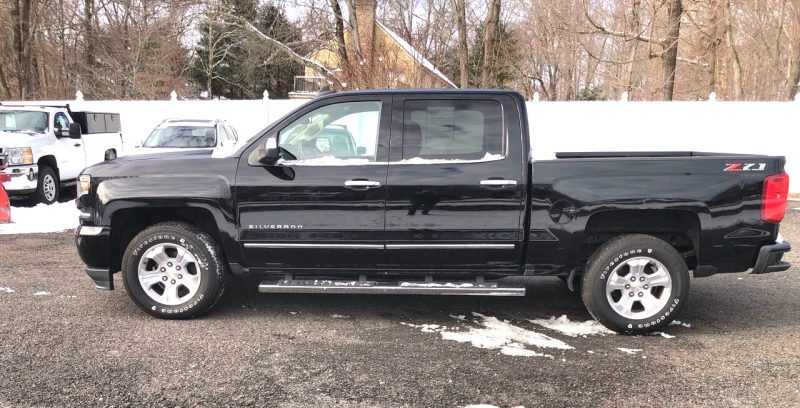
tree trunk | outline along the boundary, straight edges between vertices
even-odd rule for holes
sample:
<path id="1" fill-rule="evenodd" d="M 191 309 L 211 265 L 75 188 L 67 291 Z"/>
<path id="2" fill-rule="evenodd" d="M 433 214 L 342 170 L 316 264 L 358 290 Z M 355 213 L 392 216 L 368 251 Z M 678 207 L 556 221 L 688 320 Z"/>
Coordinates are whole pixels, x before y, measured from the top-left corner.
<path id="1" fill-rule="evenodd" d="M 635 69 L 636 65 L 635 61 L 638 49 L 639 41 L 630 41 L 630 48 L 628 57 L 627 76 L 627 83 L 626 90 L 631 97 L 636 84 Z M 641 0 L 632 0 L 631 9 L 631 16 L 628 29 L 632 36 L 639 35 L 639 31 L 641 30 L 641 19 L 640 15 L 641 7 Z"/>
<path id="2" fill-rule="evenodd" d="M 458 54 L 460 78 L 460 88 L 469 88 L 469 80 L 468 57 L 469 57 L 466 19 L 465 0 L 453 0 L 453 3 L 459 37 L 458 42 Z"/>
<path id="3" fill-rule="evenodd" d="M 483 67 L 481 79 L 481 86 L 485 88 L 493 85 L 494 79 L 498 41 L 499 22 L 501 9 L 501 0 L 490 0 L 488 12 L 484 28 L 484 54 Z"/>
<path id="4" fill-rule="evenodd" d="M 344 34 L 344 21 L 341 8 L 338 0 L 331 0 L 331 6 L 333 10 L 335 19 L 335 33 L 337 45 L 337 49 L 342 66 L 347 66 L 348 58 Z"/>
<path id="5" fill-rule="evenodd" d="M 798 51 L 798 56 L 795 58 L 792 69 L 793 71 L 789 79 L 787 86 L 786 99 L 791 100 L 796 96 L 794 95 L 800 94 L 800 51 Z M 798 45 L 800 45 L 800 41 L 798 41 Z"/>
<path id="6" fill-rule="evenodd" d="M 677 61 L 678 42 L 680 34 L 681 19 L 683 12 L 681 0 L 669 0 L 668 13 L 668 31 L 666 37 L 662 43 L 662 47 L 664 51 L 662 55 L 662 63 L 664 79 L 663 99 L 669 101 L 673 99 L 674 92 L 675 76 Z"/>
<path id="7" fill-rule="evenodd" d="M 83 21 L 85 36 L 85 44 L 84 57 L 87 68 L 91 69 L 94 65 L 95 51 L 94 15 L 94 0 L 84 0 L 84 21 Z"/>
<path id="8" fill-rule="evenodd" d="M 744 95 L 742 85 L 742 69 L 737 50 L 736 49 L 732 31 L 732 21 L 730 0 L 723 0 L 723 27 L 725 39 L 725 44 L 728 56 L 731 61 L 733 76 L 734 98 L 737 100 L 742 100 Z"/>
<path id="9" fill-rule="evenodd" d="M 13 32 L 13 38 L 14 50 L 16 54 L 17 75 L 19 95 L 20 99 L 29 99 L 32 86 L 32 69 L 30 48 L 31 44 L 31 31 L 30 27 L 31 11 L 31 0 L 14 0 L 12 10 Z"/>

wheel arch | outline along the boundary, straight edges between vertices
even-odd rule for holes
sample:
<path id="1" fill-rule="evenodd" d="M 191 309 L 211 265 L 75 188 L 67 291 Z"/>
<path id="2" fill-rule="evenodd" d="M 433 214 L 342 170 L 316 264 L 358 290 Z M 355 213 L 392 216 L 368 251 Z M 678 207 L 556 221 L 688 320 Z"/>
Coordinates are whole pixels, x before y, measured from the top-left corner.
<path id="1" fill-rule="evenodd" d="M 222 248 L 223 242 L 219 227 L 212 211 L 206 208 L 197 206 L 166 206 L 133 207 L 120 209 L 114 212 L 111 217 L 111 238 L 110 255 L 112 271 L 120 270 L 122 260 L 125 250 L 130 242 L 137 234 L 150 226 L 165 222 L 182 222 L 196 227 L 210 235 Z"/>
<path id="2" fill-rule="evenodd" d="M 58 177 L 59 173 L 58 164 L 56 157 L 52 155 L 47 155 L 40 157 L 37 161 L 37 166 L 46 166 L 50 168 L 55 172 Z"/>
<path id="3" fill-rule="evenodd" d="M 587 258 L 599 247 L 610 240 L 621 235 L 636 234 L 644 234 L 653 236 L 666 242 L 675 248 L 684 258 L 690 270 L 697 267 L 700 251 L 700 245 L 701 225 L 699 216 L 694 211 L 673 209 L 620 209 L 603 211 L 592 214 L 587 221 L 584 231 L 584 239 L 582 243 L 582 255 Z"/>

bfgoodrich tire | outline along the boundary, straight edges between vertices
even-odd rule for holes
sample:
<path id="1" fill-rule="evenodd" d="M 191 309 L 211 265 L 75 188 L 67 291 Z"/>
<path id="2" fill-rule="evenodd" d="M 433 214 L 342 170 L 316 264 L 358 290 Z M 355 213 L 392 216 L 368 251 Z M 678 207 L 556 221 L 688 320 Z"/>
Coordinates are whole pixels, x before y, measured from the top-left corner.
<path id="1" fill-rule="evenodd" d="M 218 245 L 210 235 L 188 224 L 173 222 L 168 222 L 152 226 L 139 233 L 129 244 L 125 252 L 122 263 L 123 282 L 127 293 L 142 310 L 156 317 L 170 319 L 184 319 L 198 316 L 210 310 L 222 296 L 225 286 L 225 269 L 222 253 Z"/>
<path id="2" fill-rule="evenodd" d="M 652 236 L 639 234 L 632 234 L 614 238 L 596 250 L 589 260 L 583 277 L 581 294 L 585 306 L 595 319 L 610 329 L 623 334 L 642 334 L 656 331 L 668 325 L 682 309 L 688 295 L 689 287 L 689 277 L 687 265 L 679 253 L 669 244 Z"/>

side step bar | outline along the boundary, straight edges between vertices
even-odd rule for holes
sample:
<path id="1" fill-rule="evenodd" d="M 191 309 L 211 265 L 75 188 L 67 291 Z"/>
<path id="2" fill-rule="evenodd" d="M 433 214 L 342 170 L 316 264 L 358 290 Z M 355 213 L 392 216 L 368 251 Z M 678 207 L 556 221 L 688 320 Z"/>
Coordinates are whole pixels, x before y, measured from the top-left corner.
<path id="1" fill-rule="evenodd" d="M 483 296 L 525 296 L 525 287 L 501 287 L 494 283 L 433 282 L 393 282 L 329 280 L 285 280 L 273 281 L 265 280 L 259 284 L 258 292 L 265 293 L 321 293 L 344 294 L 397 294 L 420 295 L 460 295 Z"/>

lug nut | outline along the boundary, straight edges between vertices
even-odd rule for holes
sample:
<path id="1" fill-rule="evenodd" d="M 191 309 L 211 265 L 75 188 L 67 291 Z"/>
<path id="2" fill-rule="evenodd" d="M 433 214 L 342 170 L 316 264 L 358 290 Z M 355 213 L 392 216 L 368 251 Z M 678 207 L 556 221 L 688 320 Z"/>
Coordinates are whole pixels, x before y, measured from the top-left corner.
<path id="1" fill-rule="evenodd" d="M 167 266 L 171 267 L 174 265 L 170 262 L 168 262 Z"/>
<path id="2" fill-rule="evenodd" d="M 163 276 L 162 279 L 162 281 L 166 281 L 168 279 L 167 276 Z"/>
<path id="3" fill-rule="evenodd" d="M 643 297 L 643 292 L 639 292 L 638 295 L 639 297 Z"/>
<path id="4" fill-rule="evenodd" d="M 626 284 L 625 287 L 625 289 L 630 289 L 630 284 Z"/>
<path id="5" fill-rule="evenodd" d="M 162 267 L 160 269 L 161 272 L 165 272 L 166 270 L 166 268 Z"/>
<path id="6" fill-rule="evenodd" d="M 640 281 L 644 282 L 645 281 L 645 277 L 641 277 L 640 280 Z"/>
<path id="7" fill-rule="evenodd" d="M 183 278 L 182 274 L 179 274 L 177 275 L 178 279 L 182 279 Z"/>
<path id="8" fill-rule="evenodd" d="M 179 265 L 174 268 L 177 270 L 181 270 L 181 265 L 180 267 Z"/>
<path id="9" fill-rule="evenodd" d="M 636 278 L 635 277 L 631 277 L 630 280 L 631 282 L 635 282 Z"/>
<path id="10" fill-rule="evenodd" d="M 631 297 L 635 296 L 634 295 L 634 292 L 630 292 L 629 295 Z"/>
<path id="11" fill-rule="evenodd" d="M 646 284 L 642 287 L 647 290 L 648 288 L 649 290 L 649 285 Z"/>
<path id="12" fill-rule="evenodd" d="M 175 281 L 174 279 L 169 282 L 174 285 L 176 283 L 176 279 Z"/>

